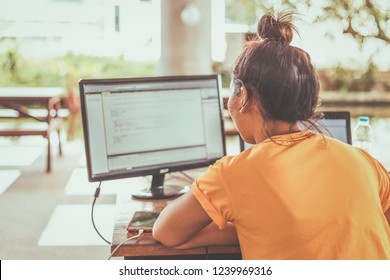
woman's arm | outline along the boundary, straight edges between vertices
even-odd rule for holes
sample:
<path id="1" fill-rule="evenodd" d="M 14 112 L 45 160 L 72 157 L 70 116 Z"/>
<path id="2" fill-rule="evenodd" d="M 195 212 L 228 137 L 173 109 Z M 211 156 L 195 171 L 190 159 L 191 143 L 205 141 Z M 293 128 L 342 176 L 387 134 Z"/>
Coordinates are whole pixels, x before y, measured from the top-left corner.
<path id="1" fill-rule="evenodd" d="M 208 245 L 234 244 L 238 244 L 236 233 L 234 226 L 231 224 L 223 230 L 219 230 L 209 217 L 193 194 L 192 192 L 188 192 L 171 203 L 162 211 L 153 228 L 153 235 L 154 239 L 169 247 L 186 248 L 190 248 Z"/>
<path id="2" fill-rule="evenodd" d="M 238 245 L 239 243 L 235 227 L 233 223 L 228 223 L 226 227 L 222 230 L 219 229 L 215 223 L 211 223 L 199 232 L 193 236 L 190 240 L 174 248 L 181 249 L 186 249 L 204 246 L 211 245 Z"/>

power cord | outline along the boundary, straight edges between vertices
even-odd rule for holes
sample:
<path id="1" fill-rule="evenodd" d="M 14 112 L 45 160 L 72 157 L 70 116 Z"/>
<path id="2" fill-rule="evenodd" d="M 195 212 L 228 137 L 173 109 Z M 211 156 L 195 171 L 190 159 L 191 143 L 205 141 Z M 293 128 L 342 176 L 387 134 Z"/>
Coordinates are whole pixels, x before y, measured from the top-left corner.
<path id="1" fill-rule="evenodd" d="M 116 246 L 115 248 L 112 252 L 108 259 L 109 260 L 110 260 L 117 250 L 124 244 L 129 241 L 139 237 L 144 233 L 144 230 L 142 229 L 141 228 L 138 232 L 138 234 L 134 236 L 128 238 Z"/>
<path id="2" fill-rule="evenodd" d="M 181 174 L 188 179 L 190 183 L 192 183 L 196 180 L 194 178 L 190 176 L 186 173 L 184 171 L 180 171 Z"/>
<path id="3" fill-rule="evenodd" d="M 98 186 L 95 192 L 94 197 L 93 204 L 92 202 L 91 217 L 92 223 L 95 230 L 98 234 L 107 244 L 111 245 L 111 243 L 104 238 L 100 233 L 97 228 L 94 221 L 94 206 L 98 197 L 99 197 L 100 192 L 100 188 L 102 181 L 100 181 Z"/>
<path id="4" fill-rule="evenodd" d="M 168 176 L 169 174 L 169 179 L 174 178 L 187 181 L 190 185 L 191 184 L 196 180 L 184 172 L 182 171 L 179 172 L 175 173 L 169 173 Z M 180 175 L 175 175 L 178 173 L 180 173 Z M 180 176 L 181 175 L 183 176 Z"/>

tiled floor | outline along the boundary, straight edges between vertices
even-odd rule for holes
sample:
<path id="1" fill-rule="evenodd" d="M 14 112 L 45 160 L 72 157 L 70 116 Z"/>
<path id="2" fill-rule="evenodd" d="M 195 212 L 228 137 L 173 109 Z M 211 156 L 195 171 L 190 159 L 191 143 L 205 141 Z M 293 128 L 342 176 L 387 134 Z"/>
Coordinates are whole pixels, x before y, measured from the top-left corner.
<path id="1" fill-rule="evenodd" d="M 91 221 L 91 205 L 81 204 L 66 204 L 56 206 L 51 217 L 42 233 L 38 243 L 39 246 L 89 246 L 106 245 L 105 241 L 96 234 Z M 97 205 L 94 209 L 95 224 L 104 238 L 108 240 L 112 240 L 112 232 L 114 220 L 115 205 L 111 204 L 107 204 L 105 205 Z"/>
<path id="2" fill-rule="evenodd" d="M 12 146 L 12 144 L 8 145 L 2 146 L 1 145 L 0 150 L 1 159 L 0 157 L 0 166 L 29 166 L 44 152 L 40 149 L 36 149 L 36 146 L 24 146 L 20 145 L 16 146 Z"/>
<path id="3" fill-rule="evenodd" d="M 19 170 L 14 170 L 10 169 L 12 170 L 0 170 L 0 195 L 8 189 L 21 174 L 21 171 Z"/>
<path id="4" fill-rule="evenodd" d="M 108 257 L 110 252 L 109 245 L 101 239 L 94 229 L 91 220 L 91 208 L 96 185 L 88 182 L 86 174 L 85 160 L 82 142 L 67 143 L 64 147 L 64 156 L 60 158 L 57 151 L 53 150 L 53 171 L 49 174 L 45 173 L 46 161 L 46 147 L 43 139 L 36 141 L 37 137 L 26 140 L 22 138 L 14 140 L 0 142 L 0 224 L 0 239 L 2 243 L 0 251 L 0 259 L 104 259 Z M 108 191 L 102 191 L 96 203 L 94 210 L 95 223 L 100 232 L 107 240 L 111 241 L 114 217 L 116 184 L 113 180 L 114 188 Z"/>

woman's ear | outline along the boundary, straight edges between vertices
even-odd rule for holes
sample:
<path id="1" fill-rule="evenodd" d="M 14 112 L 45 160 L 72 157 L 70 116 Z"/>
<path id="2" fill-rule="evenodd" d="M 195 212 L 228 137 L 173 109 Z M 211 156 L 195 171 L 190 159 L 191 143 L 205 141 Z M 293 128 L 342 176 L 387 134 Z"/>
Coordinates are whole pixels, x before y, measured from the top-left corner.
<path id="1" fill-rule="evenodd" d="M 240 102 L 241 102 L 239 110 L 241 111 L 239 112 L 241 112 L 246 109 L 245 108 L 247 104 L 248 100 L 248 92 L 245 86 L 243 84 L 240 89 L 241 93 L 240 91 Z"/>

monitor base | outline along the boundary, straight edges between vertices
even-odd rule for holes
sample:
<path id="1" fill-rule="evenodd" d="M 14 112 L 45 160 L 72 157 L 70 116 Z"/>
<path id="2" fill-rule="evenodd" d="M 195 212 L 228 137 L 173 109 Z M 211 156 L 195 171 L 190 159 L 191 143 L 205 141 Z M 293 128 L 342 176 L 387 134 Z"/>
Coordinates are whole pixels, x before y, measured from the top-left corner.
<path id="1" fill-rule="evenodd" d="M 132 197 L 134 198 L 141 199 L 165 199 L 174 198 L 180 196 L 185 193 L 189 191 L 189 186 L 166 185 L 161 186 L 149 188 L 146 188 L 134 193 L 132 193 Z"/>

